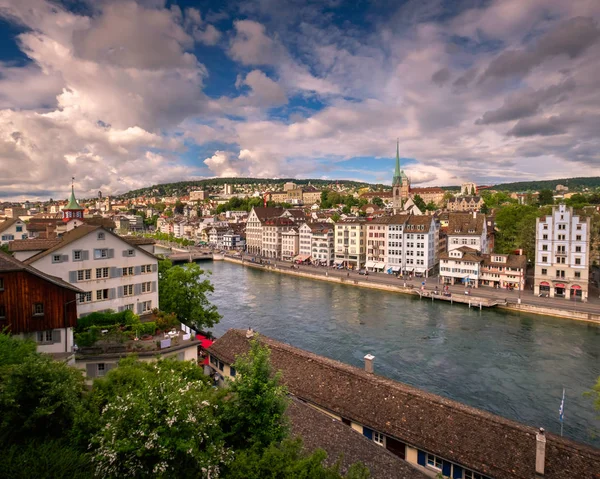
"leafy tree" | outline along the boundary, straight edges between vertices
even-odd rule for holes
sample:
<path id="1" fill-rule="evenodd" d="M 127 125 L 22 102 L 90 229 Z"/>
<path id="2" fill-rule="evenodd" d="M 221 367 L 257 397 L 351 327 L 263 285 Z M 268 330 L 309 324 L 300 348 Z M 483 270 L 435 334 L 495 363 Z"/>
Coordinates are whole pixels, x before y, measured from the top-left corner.
<path id="1" fill-rule="evenodd" d="M 426 204 L 425 209 L 427 211 L 436 211 L 438 207 L 437 206 L 433 201 L 430 201 L 430 202 Z"/>
<path id="2" fill-rule="evenodd" d="M 490 209 L 487 204 L 486 205 L 484 201 L 484 203 L 480 209 L 480 212 L 484 214 L 488 214 L 490 211 Z"/>
<path id="3" fill-rule="evenodd" d="M 536 218 L 540 216 L 543 211 L 533 206 L 515 204 L 501 208 L 497 213 L 495 222 L 497 231 L 495 241 L 495 251 L 501 253 L 510 253 L 516 249 L 523 248 L 526 255 L 532 258 L 535 248 L 535 230 Z"/>
<path id="4" fill-rule="evenodd" d="M 553 194 L 552 190 L 548 189 L 543 189 L 539 192 L 538 199 L 538 203 L 541 205 L 550 205 L 554 203 Z"/>
<path id="5" fill-rule="evenodd" d="M 231 453 L 225 446 L 216 413 L 218 409 L 214 390 L 202 380 L 190 380 L 175 370 L 175 361 L 148 364 L 151 374 L 144 375 L 144 381 L 116 396 L 103 407 L 99 420 L 99 428 L 91 439 L 91 447 L 96 474 L 101 477 L 217 477 L 222 466 L 231 460 Z"/>
<path id="6" fill-rule="evenodd" d="M 348 215 L 351 213 L 351 207 L 347 205 L 345 205 L 342 209 L 342 213 Z"/>
<path id="7" fill-rule="evenodd" d="M 421 196 L 417 194 L 413 197 L 413 201 L 419 210 L 424 211 L 426 210 L 426 205 L 424 201 Z"/>
<path id="8" fill-rule="evenodd" d="M 7 244 L 2 244 L 4 245 L 0 245 L 0 251 L 2 251 L 7 254 L 12 255 L 12 254 L 9 249 L 9 245 Z"/>
<path id="9" fill-rule="evenodd" d="M 183 266 L 173 266 L 161 261 L 159 265 L 159 297 L 160 309 L 168 313 L 172 312 L 176 314 L 178 319 L 197 330 L 201 330 L 206 327 L 210 328 L 222 318 L 216 307 L 209 302 L 206 294 L 214 291 L 214 287 L 205 276 L 204 272 L 197 263 L 189 263 Z"/>
<path id="10" fill-rule="evenodd" d="M 84 390 L 84 383 L 81 371 L 73 368 L 62 362 L 54 361 L 48 356 L 35 352 L 35 344 L 12 338 L 0 333 L 0 409 L 2 413 L 0 420 L 0 443 L 19 441 L 26 441 L 32 438 L 42 439 L 52 437 L 60 437 L 71 428 Z"/>
<path id="11" fill-rule="evenodd" d="M 372 201 L 372 203 L 379 207 L 379 208 L 383 208 L 384 207 L 384 203 L 382 199 L 378 197 L 374 197 Z"/>
<path id="12" fill-rule="evenodd" d="M 285 439 L 281 444 L 272 444 L 262 452 L 255 449 L 237 452 L 234 460 L 227 468 L 224 475 L 224 479 L 262 479 L 268 477 L 282 479 L 342 479 L 339 469 L 339 463 L 329 467 L 324 466 L 324 461 L 328 455 L 322 450 L 318 450 L 309 455 L 302 453 L 302 439 Z M 369 470 L 363 465 L 357 463 L 350 467 L 345 477 L 347 479 L 367 479 L 370 475 Z"/>
<path id="13" fill-rule="evenodd" d="M 340 222 L 341 217 L 340 217 L 339 213 L 336 212 L 332 214 L 331 218 L 336 224 L 339 220 Z"/>
<path id="14" fill-rule="evenodd" d="M 249 353 L 238 357 L 234 365 L 237 372 L 236 380 L 231 383 L 230 389 L 231 397 L 225 402 L 223 419 L 227 442 L 237 449 L 255 447 L 259 450 L 266 448 L 272 443 L 278 443 L 286 437 L 288 430 L 288 426 L 284 416 L 287 405 L 286 388 L 280 384 L 280 373 L 274 374 L 270 363 L 270 351 L 266 346 L 262 346 L 257 339 L 252 339 Z"/>

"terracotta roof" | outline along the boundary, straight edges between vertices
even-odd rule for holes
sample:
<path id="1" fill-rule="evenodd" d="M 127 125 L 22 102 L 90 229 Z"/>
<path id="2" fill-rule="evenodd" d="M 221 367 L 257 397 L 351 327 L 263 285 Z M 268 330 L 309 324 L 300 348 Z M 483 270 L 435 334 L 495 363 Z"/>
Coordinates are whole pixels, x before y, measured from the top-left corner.
<path id="1" fill-rule="evenodd" d="M 485 223 L 485 215 L 481 214 L 476 214 L 474 218 L 472 213 L 449 213 L 448 235 L 452 235 L 456 234 L 463 235 L 476 235 L 480 236 L 482 234 Z"/>
<path id="2" fill-rule="evenodd" d="M 61 242 L 59 239 L 26 239 L 22 240 L 14 240 L 9 243 L 9 249 L 11 252 L 28 251 L 45 250 L 50 248 Z"/>
<path id="3" fill-rule="evenodd" d="M 297 397 L 421 449 L 491 477 L 506 479 L 530 479 L 535 477 L 536 429 L 374 374 L 368 374 L 364 370 L 316 355 L 262 336 L 260 340 L 270 347 L 272 364 L 275 370 L 281 370 L 283 381 L 290 393 Z M 545 479 L 596 478 L 600 469 L 600 450 L 547 433 Z M 236 355 L 248 352 L 249 344 L 244 331 L 231 329 L 210 347 L 209 352 L 227 363 L 234 362 Z"/>
<path id="4" fill-rule="evenodd" d="M 484 266 L 495 266 L 493 267 L 502 266 L 509 267 L 513 269 L 525 269 L 527 264 L 527 259 L 525 255 L 515 255 L 509 254 L 505 263 L 493 261 L 493 257 L 498 256 L 498 254 L 491 253 L 493 254 L 483 254 L 482 256 L 484 261 L 483 262 Z M 500 255 L 503 256 L 507 255 Z"/>
<path id="5" fill-rule="evenodd" d="M 11 226 L 19 221 L 23 221 L 18 218 L 9 218 L 4 221 L 0 223 L 0 232 L 2 232 L 9 228 Z"/>
<path id="6" fill-rule="evenodd" d="M 57 277 L 42 272 L 37 269 L 18 260 L 0 250 L 0 273 L 4 273 L 20 271 L 26 271 L 34 275 L 61 287 L 66 288 L 81 294 L 83 291 L 75 286 Z"/>
<path id="7" fill-rule="evenodd" d="M 292 435 L 302 437 L 305 450 L 311 452 L 318 448 L 325 450 L 328 455 L 326 463 L 332 466 L 338 459 L 342 460 L 340 473 L 345 474 L 349 466 L 357 462 L 361 462 L 370 470 L 372 479 L 406 479 L 427 478 L 427 476 L 393 454 L 337 420 L 330 417 L 297 399 L 292 399 L 289 404 L 286 413 L 290 421 Z"/>
<path id="8" fill-rule="evenodd" d="M 92 226 L 101 226 L 108 229 L 115 229 L 116 225 L 113 219 L 109 218 L 99 217 L 96 216 L 92 217 L 84 217 L 83 220 L 85 224 Z"/>
<path id="9" fill-rule="evenodd" d="M 407 225 L 420 226 L 424 229 L 416 229 L 414 230 L 410 229 L 407 231 L 411 232 L 414 231 L 424 233 L 428 233 L 432 224 L 433 219 L 432 216 L 424 215 L 410 215 L 407 222 Z"/>
<path id="10" fill-rule="evenodd" d="M 276 217 L 278 218 L 273 218 L 267 219 L 264 221 L 264 225 L 269 226 L 287 226 L 294 225 L 295 223 L 291 218 L 283 217 Z"/>
<path id="11" fill-rule="evenodd" d="M 268 218 L 277 217 L 281 216 L 284 211 L 284 209 L 280 207 L 254 207 L 253 209 L 259 220 L 263 221 Z"/>

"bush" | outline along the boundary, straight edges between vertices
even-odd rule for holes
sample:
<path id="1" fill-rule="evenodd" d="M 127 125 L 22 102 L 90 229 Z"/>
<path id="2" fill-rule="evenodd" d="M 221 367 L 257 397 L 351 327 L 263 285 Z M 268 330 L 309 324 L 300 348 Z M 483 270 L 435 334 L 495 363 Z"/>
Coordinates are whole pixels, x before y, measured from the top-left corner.
<path id="1" fill-rule="evenodd" d="M 78 319 L 76 330 L 78 332 L 82 332 L 93 326 L 104 328 L 115 325 L 122 325 L 131 326 L 139 323 L 139 317 L 129 310 L 126 310 L 118 313 L 112 312 L 105 313 L 99 312 L 95 312 Z"/>
<path id="2" fill-rule="evenodd" d="M 142 323 L 136 324 L 133 328 L 133 330 L 137 333 L 139 337 L 146 335 L 154 335 L 157 329 L 157 324 L 154 322 L 145 322 L 147 323 Z"/>
<path id="3" fill-rule="evenodd" d="M 89 329 L 91 330 L 79 333 L 75 333 L 74 338 L 76 343 L 78 347 L 90 347 L 94 345 L 97 341 L 99 339 L 99 335 L 96 329 Z"/>

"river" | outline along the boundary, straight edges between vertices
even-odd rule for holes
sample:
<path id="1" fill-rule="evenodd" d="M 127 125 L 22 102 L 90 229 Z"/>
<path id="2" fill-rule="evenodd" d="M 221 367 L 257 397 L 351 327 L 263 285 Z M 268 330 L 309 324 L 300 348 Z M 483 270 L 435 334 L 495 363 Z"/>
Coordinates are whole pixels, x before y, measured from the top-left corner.
<path id="1" fill-rule="evenodd" d="M 376 373 L 517 421 L 560 433 L 558 414 L 563 386 L 566 390 L 564 432 L 566 437 L 600 447 L 600 438 L 594 434 L 600 427 L 590 398 L 582 396 L 600 376 L 600 327 L 576 321 L 501 311 L 470 309 L 463 305 L 451 305 L 403 295 L 323 282 L 266 272 L 226 262 L 201 262 L 202 268 L 212 271 L 211 279 L 216 290 L 210 297 L 224 318 L 212 331 L 218 337 L 231 328 L 252 328 L 260 333 L 309 351 L 362 368 L 364 354 L 373 353 Z"/>

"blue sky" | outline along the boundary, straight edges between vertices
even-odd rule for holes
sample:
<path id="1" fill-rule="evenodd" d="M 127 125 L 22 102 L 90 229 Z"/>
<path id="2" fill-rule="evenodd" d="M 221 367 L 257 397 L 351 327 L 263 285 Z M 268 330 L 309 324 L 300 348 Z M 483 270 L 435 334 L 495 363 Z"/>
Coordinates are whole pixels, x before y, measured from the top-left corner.
<path id="1" fill-rule="evenodd" d="M 62 0 L 0 0 L 0 198 L 64 197 L 71 175 L 82 195 L 113 194 L 151 184 L 194 178 L 241 176 L 351 179 L 390 184 L 393 172 L 396 138 L 400 143 L 402 163 L 414 186 L 455 185 L 470 179 L 480 184 L 575 175 L 600 175 L 599 142 L 596 125 L 600 123 L 600 88 L 594 79 L 600 77 L 600 3 L 551 0 L 410 0 L 406 1 L 276 0 L 217 2 L 146 0 Z"/>

